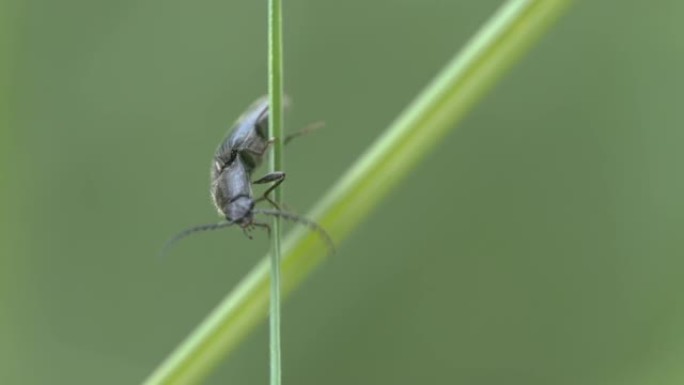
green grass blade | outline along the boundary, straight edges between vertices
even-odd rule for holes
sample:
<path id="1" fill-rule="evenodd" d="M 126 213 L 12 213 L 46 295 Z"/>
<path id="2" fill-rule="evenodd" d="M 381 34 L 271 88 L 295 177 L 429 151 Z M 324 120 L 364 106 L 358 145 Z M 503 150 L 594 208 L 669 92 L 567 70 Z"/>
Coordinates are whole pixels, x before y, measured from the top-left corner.
<path id="1" fill-rule="evenodd" d="M 268 23 L 269 29 L 268 48 L 268 83 L 270 103 L 270 114 L 269 118 L 270 130 L 270 137 L 275 139 L 272 151 L 270 168 L 271 172 L 284 170 L 282 149 L 284 145 L 283 128 L 283 74 L 282 51 L 282 5 L 280 0 L 268 0 Z M 270 328 L 270 385 L 281 385 L 280 309 L 281 305 L 281 281 L 280 277 L 281 245 L 281 237 L 282 233 L 280 219 L 274 216 L 273 221 L 271 263 L 271 284 L 269 330 Z M 280 206 L 283 201 L 283 187 L 282 185 L 274 191 L 274 200 Z"/>
<path id="2" fill-rule="evenodd" d="M 529 47 L 556 18 L 570 1 L 566 0 L 513 0 L 504 4 L 434 80 L 350 169 L 317 205 L 309 216 L 325 227 L 336 242 L 341 242 L 372 210 L 464 116 L 494 83 Z M 265 317 L 268 303 L 269 271 L 268 259 L 263 259 L 152 375 L 144 384 L 185 384 L 198 382 Z M 327 250 L 316 236 L 298 227 L 284 239 L 282 266 L 283 290 L 286 294 L 299 284 L 325 257 Z"/>

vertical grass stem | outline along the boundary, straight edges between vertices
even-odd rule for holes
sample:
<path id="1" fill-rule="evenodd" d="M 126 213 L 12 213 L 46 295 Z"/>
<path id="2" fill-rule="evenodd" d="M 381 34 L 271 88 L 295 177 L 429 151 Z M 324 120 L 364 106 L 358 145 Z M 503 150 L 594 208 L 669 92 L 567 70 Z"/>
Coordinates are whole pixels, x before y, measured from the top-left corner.
<path id="1" fill-rule="evenodd" d="M 283 171 L 283 110 L 282 106 L 283 94 L 282 34 L 282 5 L 281 0 L 268 0 L 268 84 L 270 103 L 270 135 L 274 140 L 270 164 L 270 171 Z M 271 261 L 270 304 L 270 385 L 281 385 L 281 371 L 280 321 L 281 289 L 280 271 L 281 251 L 281 233 L 280 218 L 273 217 L 273 231 Z M 282 202 L 283 187 L 281 186 L 274 191 L 274 200 L 279 206 Z"/>

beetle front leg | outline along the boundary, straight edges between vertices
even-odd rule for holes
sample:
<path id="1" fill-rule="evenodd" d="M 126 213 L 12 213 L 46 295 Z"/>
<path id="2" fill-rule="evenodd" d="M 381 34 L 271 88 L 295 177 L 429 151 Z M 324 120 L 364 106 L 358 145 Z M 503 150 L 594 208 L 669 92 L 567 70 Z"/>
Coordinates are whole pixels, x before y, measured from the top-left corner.
<path id="1" fill-rule="evenodd" d="M 279 205 L 268 196 L 272 191 L 276 188 L 285 180 L 286 174 L 280 171 L 269 173 L 257 180 L 251 183 L 256 184 L 273 183 L 262 195 L 261 197 L 255 200 L 255 203 L 265 200 L 272 204 L 276 209 L 280 210 Z"/>
<path id="2" fill-rule="evenodd" d="M 265 229 L 269 238 L 270 238 L 271 232 L 271 228 L 268 224 L 259 222 L 253 222 L 252 225 L 256 227 L 260 227 Z"/>

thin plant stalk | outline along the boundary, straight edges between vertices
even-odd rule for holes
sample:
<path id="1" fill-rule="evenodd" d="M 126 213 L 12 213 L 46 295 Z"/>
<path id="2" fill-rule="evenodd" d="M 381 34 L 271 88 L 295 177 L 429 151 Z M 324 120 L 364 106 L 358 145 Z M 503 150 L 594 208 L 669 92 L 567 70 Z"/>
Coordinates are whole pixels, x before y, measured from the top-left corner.
<path id="1" fill-rule="evenodd" d="M 284 144 L 283 133 L 283 72 L 282 49 L 282 4 L 280 0 L 268 0 L 268 84 L 270 103 L 270 110 L 269 123 L 270 137 L 274 139 L 270 162 L 270 168 L 271 172 L 283 170 L 283 153 L 282 149 Z M 270 299 L 270 317 L 269 321 L 270 339 L 270 385 L 280 385 L 282 368 L 281 363 L 281 339 L 280 335 L 281 293 L 280 263 L 281 259 L 281 236 L 282 232 L 280 218 L 273 217 L 272 250 L 270 257 L 271 264 Z M 282 202 L 283 190 L 282 185 L 274 191 L 274 200 L 279 206 Z"/>
<path id="2" fill-rule="evenodd" d="M 557 18 L 571 1 L 567 0 L 510 0 L 500 7 L 490 19 L 449 63 L 338 181 L 308 215 L 323 226 L 337 243 L 347 237 L 372 211 L 410 172 L 473 107 L 495 83 L 529 48 Z M 213 367 L 240 343 L 266 315 L 268 299 L 269 271 L 268 258 L 258 264 L 147 380 L 144 384 L 185 384 L 196 383 L 210 373 Z M 284 240 L 282 265 L 284 295 L 291 292 L 325 259 L 328 250 L 314 235 L 300 228 L 295 228 Z"/>
<path id="3" fill-rule="evenodd" d="M 12 110 L 10 108 L 12 73 L 15 61 L 15 20 L 20 20 L 16 5 L 6 1 L 0 1 L 0 212 L 4 213 L 0 219 L 0 303 L 7 304 L 16 298 L 10 293 L 15 292 L 17 285 L 23 281 L 19 276 L 22 272 L 17 268 L 20 262 L 12 256 L 21 254 L 15 249 L 17 235 L 22 234 L 19 229 L 24 230 L 21 222 L 23 217 L 14 209 L 23 205 L 22 197 L 10 182 L 15 177 L 13 164 L 17 162 L 16 152 L 11 133 Z M 7 332 L 0 332 L 3 342 L 0 348 L 0 357 L 5 358 L 5 362 L 12 357 L 16 356 L 16 349 L 22 345 L 17 343 L 22 340 L 13 332 L 15 319 L 12 318 L 12 312 L 4 311 L 0 315 L 0 330 Z M 12 373 L 3 373 L 2 378 L 15 378 Z M 3 370 L 9 367 L 3 365 Z"/>

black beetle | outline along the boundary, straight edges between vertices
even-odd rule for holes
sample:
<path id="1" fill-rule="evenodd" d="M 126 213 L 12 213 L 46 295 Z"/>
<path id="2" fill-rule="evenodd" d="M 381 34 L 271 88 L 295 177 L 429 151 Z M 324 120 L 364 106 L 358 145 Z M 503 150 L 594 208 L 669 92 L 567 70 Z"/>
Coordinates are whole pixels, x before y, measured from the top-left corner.
<path id="1" fill-rule="evenodd" d="M 255 221 L 254 214 L 261 214 L 278 217 L 300 223 L 318 232 L 326 242 L 331 252 L 334 253 L 334 245 L 330 237 L 324 229 L 314 222 L 291 212 L 282 211 L 268 195 L 284 181 L 285 173 L 281 171 L 272 172 L 252 182 L 250 178 L 254 170 L 261 164 L 266 153 L 273 140 L 268 137 L 268 98 L 265 96 L 258 99 L 238 119 L 228 135 L 218 147 L 214 155 L 211 170 L 211 194 L 213 202 L 220 214 L 227 220 L 222 222 L 191 227 L 179 233 L 168 241 L 162 251 L 162 255 L 176 242 L 187 236 L 200 231 L 214 230 L 235 225 L 240 226 L 245 234 L 251 239 L 247 231 L 255 227 L 263 227 L 270 235 L 270 226 L 266 223 Z M 273 183 L 258 199 L 254 200 L 251 184 Z M 317 127 L 312 125 L 283 139 L 286 143 L 295 137 L 303 134 Z M 255 204 L 264 200 L 273 205 L 275 209 L 256 209 Z"/>

